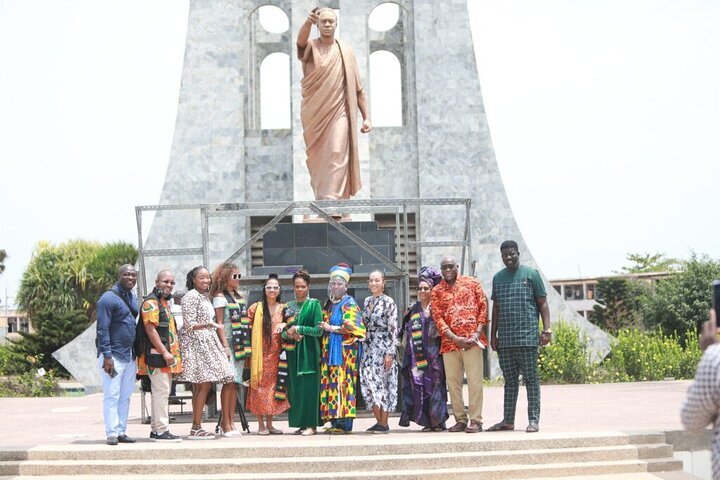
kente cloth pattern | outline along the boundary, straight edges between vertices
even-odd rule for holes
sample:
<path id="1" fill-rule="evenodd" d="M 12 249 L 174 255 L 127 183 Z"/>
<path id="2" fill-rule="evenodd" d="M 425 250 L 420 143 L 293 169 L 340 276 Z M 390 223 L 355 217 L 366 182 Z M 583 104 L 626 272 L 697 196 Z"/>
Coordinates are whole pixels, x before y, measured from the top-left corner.
<path id="1" fill-rule="evenodd" d="M 377 297 L 371 296 L 364 300 L 363 319 L 367 333 L 367 338 L 364 345 L 360 369 L 360 379 L 362 394 L 368 409 L 378 405 L 383 411 L 393 412 L 397 406 L 398 366 L 395 360 L 399 335 L 398 334 L 397 308 L 393 299 L 383 294 Z M 385 358 L 389 354 L 393 359 L 391 369 L 385 369 Z"/>
<path id="2" fill-rule="evenodd" d="M 447 391 L 443 359 L 440 353 L 440 339 L 434 322 L 431 316 L 426 316 L 420 302 L 416 302 L 407 312 L 404 318 L 402 333 L 404 343 L 408 343 L 410 336 L 415 333 L 412 323 L 412 317 L 416 316 L 420 319 L 423 347 L 427 364 L 427 368 L 421 370 L 417 368 L 417 360 L 413 348 L 406 348 L 402 362 L 401 374 L 402 378 L 402 394 L 403 404 L 399 424 L 401 426 L 409 426 L 410 420 L 424 427 L 445 427 L 445 422 L 449 417 L 447 405 Z"/>
<path id="3" fill-rule="evenodd" d="M 160 321 L 160 308 L 164 309 L 169 321 L 169 351 L 173 356 L 175 361 L 175 365 L 171 367 L 164 367 L 160 368 L 150 367 L 145 363 L 145 355 L 141 354 L 137 359 L 138 368 L 137 375 L 151 375 L 157 372 L 176 374 L 182 372 L 182 363 L 179 340 L 177 334 L 175 322 L 168 304 L 167 300 L 161 299 L 162 306 L 154 299 L 148 299 L 141 304 L 140 316 L 145 325 L 150 324 L 158 325 Z M 150 342 L 149 337 L 146 341 Z"/>
<path id="4" fill-rule="evenodd" d="M 487 323 L 487 301 L 483 290 L 478 280 L 473 277 L 458 275 L 454 284 L 450 285 L 443 279 L 431 292 L 432 297 L 431 306 L 434 320 L 441 338 L 441 354 L 461 350 L 454 342 L 444 335 L 449 330 L 459 337 L 471 337 L 482 325 L 480 340 L 483 345 L 488 346 L 484 327 Z"/>
<path id="5" fill-rule="evenodd" d="M 231 348 L 233 355 L 232 361 L 235 372 L 235 377 L 234 382 L 238 384 L 242 383 L 245 363 L 245 358 L 250 354 L 246 347 L 249 347 L 249 320 L 247 317 L 247 308 L 245 299 L 237 298 L 226 291 L 222 296 L 216 296 L 213 300 L 213 308 L 224 308 L 223 324 L 223 328 L 228 344 Z"/>
<path id="6" fill-rule="evenodd" d="M 275 397 L 276 383 L 282 343 L 280 333 L 272 333 L 270 341 L 266 342 L 260 337 L 262 343 L 262 370 L 256 386 L 250 385 L 246 403 L 246 408 L 256 415 L 277 415 L 287 410 L 289 406 L 287 399 L 277 401 Z M 249 308 L 248 313 L 251 323 L 251 334 L 254 341 L 257 337 L 253 334 L 256 329 L 262 330 L 262 322 L 257 322 L 256 310 L 261 308 L 261 302 L 257 302 Z M 279 303 L 272 317 L 272 331 L 283 321 L 282 314 L 283 308 Z M 258 345 L 253 344 L 253 356 L 259 353 Z"/>
<path id="7" fill-rule="evenodd" d="M 356 414 L 356 395 L 358 367 L 359 358 L 361 354 L 361 345 L 360 341 L 365 339 L 366 334 L 361 312 L 355 301 L 352 297 L 346 296 L 350 299 L 341 307 L 340 303 L 336 304 L 329 303 L 323 313 L 324 319 L 328 323 L 334 308 L 341 308 L 343 320 L 342 329 L 342 360 L 340 365 L 329 365 L 329 351 L 330 335 L 326 332 L 322 338 L 322 349 L 320 365 L 320 415 L 322 420 L 326 420 L 345 418 L 354 418 Z"/>
<path id="8" fill-rule="evenodd" d="M 207 382 L 220 383 L 228 383 L 234 380 L 235 372 L 218 337 L 216 328 L 204 328 L 193 330 L 193 326 L 214 323 L 215 310 L 207 297 L 193 288 L 183 297 L 181 304 L 183 319 L 183 329 L 180 339 L 180 346 L 183 363 L 183 371 L 176 380 L 193 383 L 203 383 Z"/>

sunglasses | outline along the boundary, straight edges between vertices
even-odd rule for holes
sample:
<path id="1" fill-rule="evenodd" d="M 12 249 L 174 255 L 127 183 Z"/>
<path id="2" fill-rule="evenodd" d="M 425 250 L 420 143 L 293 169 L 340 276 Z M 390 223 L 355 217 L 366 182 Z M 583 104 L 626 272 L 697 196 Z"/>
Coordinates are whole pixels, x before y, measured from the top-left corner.
<path id="1" fill-rule="evenodd" d="M 418 287 L 418 291 L 423 292 L 429 291 L 432 289 L 429 287 Z"/>
<path id="2" fill-rule="evenodd" d="M 239 280 L 241 278 L 241 274 L 232 274 L 231 273 L 230 278 L 234 280 Z"/>
<path id="3" fill-rule="evenodd" d="M 268 285 L 264 287 L 266 291 L 273 291 L 280 290 L 280 288 L 281 287 L 277 286 Z"/>

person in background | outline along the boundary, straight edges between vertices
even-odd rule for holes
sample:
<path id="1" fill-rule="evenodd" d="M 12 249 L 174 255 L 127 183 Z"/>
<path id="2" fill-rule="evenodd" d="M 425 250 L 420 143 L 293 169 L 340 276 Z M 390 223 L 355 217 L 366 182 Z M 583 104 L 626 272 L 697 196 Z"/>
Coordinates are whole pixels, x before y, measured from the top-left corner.
<path id="1" fill-rule="evenodd" d="M 703 325 L 699 341 L 700 347 L 704 352 L 698 366 L 694 382 L 689 387 L 686 398 L 681 409 L 681 419 L 685 429 L 697 432 L 705 428 L 709 425 L 713 426 L 711 443 L 712 479 L 720 479 L 720 345 L 717 338 L 720 331 L 717 327 L 715 309 L 710 312 L 710 320 Z"/>
<path id="2" fill-rule="evenodd" d="M 116 284 L 101 296 L 97 303 L 96 339 L 98 366 L 103 387 L 103 415 L 107 445 L 116 445 L 120 443 L 135 443 L 135 439 L 128 436 L 126 432 L 130 398 L 135 386 L 137 368 L 134 359 L 133 346 L 135 342 L 136 326 L 136 319 L 138 315 L 138 305 L 137 298 L 133 291 L 138 276 L 134 266 L 127 264 L 120 267 Z"/>
<path id="3" fill-rule="evenodd" d="M 215 435 L 202 429 L 202 412 L 213 383 L 233 384 L 235 372 L 229 358 L 229 348 L 224 347 L 217 332 L 223 330 L 223 324 L 215 322 L 215 311 L 207 295 L 211 282 L 210 274 L 206 268 L 199 266 L 194 268 L 188 273 L 186 281 L 187 293 L 182 299 L 183 333 L 181 337 L 181 352 L 183 363 L 183 371 L 177 380 L 193 383 L 192 407 L 193 413 L 192 425 L 187 440 L 205 440 L 216 439 Z M 223 411 L 234 411 L 235 405 L 220 404 Z"/>
<path id="4" fill-rule="evenodd" d="M 153 291 L 145 297 L 140 310 L 141 323 L 138 327 L 137 337 L 141 339 L 137 362 L 137 375 L 148 376 L 151 384 L 151 403 L 152 415 L 150 441 L 177 442 L 182 440 L 179 436 L 173 435 L 169 430 L 168 398 L 172 384 L 173 375 L 182 372 L 182 365 L 176 327 L 169 303 L 175 283 L 174 275 L 166 269 L 158 273 Z"/>
<path id="5" fill-rule="evenodd" d="M 262 294 L 262 300 L 252 305 L 247 312 L 250 322 L 251 348 L 251 367 L 250 386 L 246 404 L 247 408 L 258 417 L 258 435 L 283 434 L 282 430 L 273 427 L 273 417 L 287 411 L 290 405 L 285 395 L 276 396 L 280 357 L 282 346 L 281 333 L 285 327 L 283 320 L 283 305 L 280 301 L 281 291 L 277 274 L 270 274 L 265 283 Z"/>
<path id="6" fill-rule="evenodd" d="M 233 406 L 228 410 L 222 409 L 220 426 L 226 436 L 241 436 L 241 432 L 235 427 L 234 420 L 239 387 L 242 383 L 245 358 L 248 353 L 245 349 L 248 332 L 248 325 L 243 325 L 243 320 L 247 321 L 247 309 L 246 304 L 239 290 L 239 282 L 241 275 L 237 266 L 230 262 L 222 262 L 211 275 L 212 282 L 209 295 L 215 310 L 215 316 L 218 321 L 222 318 L 223 331 L 218 330 L 220 341 L 229 353 L 235 371 L 234 382 L 223 385 L 221 393 L 221 405 Z"/>
<path id="7" fill-rule="evenodd" d="M 401 372 L 403 380 L 402 392 L 403 404 L 399 425 L 408 427 L 410 420 L 423 427 L 422 432 L 446 430 L 446 421 L 449 416 L 447 406 L 447 394 L 443 359 L 440 353 L 440 337 L 432 317 L 431 300 L 431 289 L 441 281 L 440 271 L 429 267 L 422 267 L 419 274 L 418 285 L 418 301 L 408 309 L 403 320 L 402 336 L 405 346 Z"/>
<path id="8" fill-rule="evenodd" d="M 310 276 L 306 270 L 300 270 L 292 276 L 295 299 L 285 304 L 283 315 L 286 325 L 282 335 L 288 368 L 288 385 L 287 392 L 290 404 L 288 416 L 289 427 L 298 428 L 294 433 L 306 436 L 315 435 L 317 426 L 321 424 L 319 414 L 320 384 L 320 344 L 319 339 L 324 332 L 321 326 L 323 319 L 320 301 L 309 297 Z"/>
<path id="9" fill-rule="evenodd" d="M 362 319 L 362 313 L 354 298 L 346 293 L 352 271 L 347 264 L 341 263 L 331 268 L 328 289 L 328 299 L 324 308 L 322 327 L 325 333 L 322 337 L 320 371 L 320 415 L 323 422 L 330 422 L 331 426 L 326 431 L 331 434 L 343 434 L 352 432 L 353 420 L 356 415 L 356 394 L 359 359 L 362 353 L 360 342 L 364 340 L 366 331 Z"/>
<path id="10" fill-rule="evenodd" d="M 398 375 L 398 367 L 395 360 L 398 341 L 397 308 L 393 299 L 384 293 L 385 285 L 385 273 L 376 270 L 370 273 L 368 283 L 371 295 L 365 299 L 362 316 L 367 336 L 360 366 L 360 374 L 362 393 L 367 405 L 371 407 L 377 423 L 368 429 L 367 433 L 389 433 L 388 419 L 389 412 L 394 411 L 397 405 Z"/>

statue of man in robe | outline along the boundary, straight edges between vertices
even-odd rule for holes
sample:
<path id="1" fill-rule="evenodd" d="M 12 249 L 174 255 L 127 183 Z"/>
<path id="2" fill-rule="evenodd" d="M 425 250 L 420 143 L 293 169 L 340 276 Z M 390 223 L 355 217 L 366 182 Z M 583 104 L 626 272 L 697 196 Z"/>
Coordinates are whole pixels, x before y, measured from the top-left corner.
<path id="1" fill-rule="evenodd" d="M 367 96 L 361 84 L 356 59 L 349 45 L 335 37 L 337 17 L 333 9 L 326 8 L 320 9 L 316 8 L 310 14 L 298 33 L 297 43 L 298 55 L 303 67 L 301 117 L 311 183 L 316 200 L 350 199 L 362 188 L 360 174 L 358 153 L 357 114 L 359 110 L 364 120 L 359 132 L 366 133 L 371 130 Z M 320 38 L 309 39 L 312 25 L 317 25 L 320 34 Z"/>

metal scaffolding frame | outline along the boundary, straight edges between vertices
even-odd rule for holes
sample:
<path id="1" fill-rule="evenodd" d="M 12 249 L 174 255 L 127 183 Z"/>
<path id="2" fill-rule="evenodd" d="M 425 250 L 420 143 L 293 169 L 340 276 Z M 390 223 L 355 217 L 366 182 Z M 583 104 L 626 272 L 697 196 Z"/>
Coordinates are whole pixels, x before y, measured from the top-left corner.
<path id="1" fill-rule="evenodd" d="M 180 204 L 135 206 L 138 237 L 139 265 L 138 286 L 144 295 L 147 290 L 147 277 L 145 269 L 145 257 L 161 256 L 166 257 L 188 255 L 202 255 L 204 266 L 209 264 L 209 241 L 208 226 L 210 218 L 236 216 L 274 216 L 271 220 L 252 236 L 226 260 L 233 261 L 249 250 L 254 243 L 289 215 L 316 215 L 340 232 L 361 248 L 380 260 L 386 269 L 386 279 L 392 282 L 399 282 L 402 297 L 408 306 L 410 296 L 409 287 L 410 247 L 416 247 L 419 256 L 422 247 L 439 247 L 450 246 L 462 248 L 460 267 L 463 274 L 466 260 L 472 260 L 470 218 L 471 198 L 445 198 L 407 199 L 365 199 L 275 202 L 227 203 L 211 204 Z M 142 216 L 144 212 L 176 211 L 179 210 L 199 210 L 202 244 L 198 247 L 163 249 L 145 249 L 143 239 Z M 446 241 L 422 241 L 420 231 L 416 228 L 416 241 L 409 241 L 408 213 L 416 213 L 416 219 L 422 206 L 465 206 L 465 218 L 462 239 Z M 369 214 L 373 213 L 395 214 L 395 241 L 397 262 L 386 257 L 335 218 L 345 214 Z M 263 279 L 248 276 L 243 278 L 245 285 L 259 284 Z"/>

